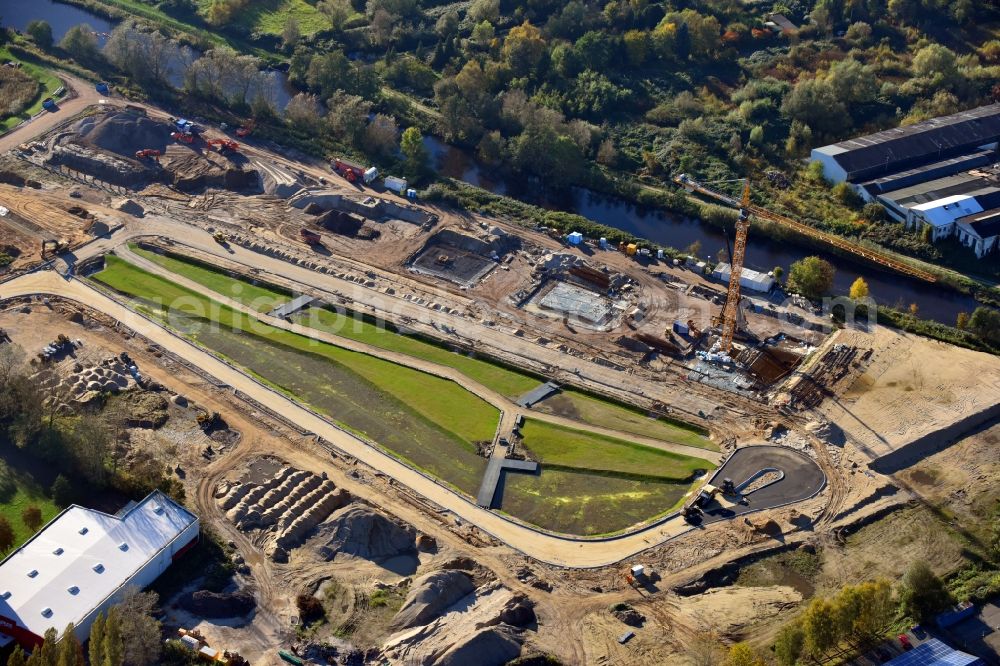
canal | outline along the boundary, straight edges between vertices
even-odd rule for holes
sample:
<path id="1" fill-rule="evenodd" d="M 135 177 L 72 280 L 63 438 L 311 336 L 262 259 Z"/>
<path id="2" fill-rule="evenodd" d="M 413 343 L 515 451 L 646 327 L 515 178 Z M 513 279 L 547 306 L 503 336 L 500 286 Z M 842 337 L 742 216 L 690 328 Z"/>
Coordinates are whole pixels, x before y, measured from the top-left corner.
<path id="1" fill-rule="evenodd" d="M 642 207 L 618 198 L 606 196 L 583 188 L 575 188 L 561 198 L 542 197 L 523 183 L 499 177 L 482 167 L 468 151 L 449 145 L 434 137 L 425 137 L 425 143 L 439 173 L 497 193 L 511 196 L 535 205 L 572 212 L 604 225 L 620 229 L 659 244 L 682 250 L 699 242 L 703 258 L 714 258 L 726 245 L 726 239 L 722 229 L 695 219 L 652 208 Z M 754 234 L 751 227 L 746 253 L 745 266 L 767 272 L 780 265 L 786 272 L 792 263 L 810 255 L 819 255 L 837 267 L 834 283 L 835 294 L 847 294 L 853 281 L 860 275 L 869 285 L 871 295 L 878 303 L 906 310 L 914 302 L 921 317 L 954 326 L 959 311 L 971 312 L 979 305 L 973 298 L 948 289 L 882 270 L 870 265 L 826 252 Z"/>

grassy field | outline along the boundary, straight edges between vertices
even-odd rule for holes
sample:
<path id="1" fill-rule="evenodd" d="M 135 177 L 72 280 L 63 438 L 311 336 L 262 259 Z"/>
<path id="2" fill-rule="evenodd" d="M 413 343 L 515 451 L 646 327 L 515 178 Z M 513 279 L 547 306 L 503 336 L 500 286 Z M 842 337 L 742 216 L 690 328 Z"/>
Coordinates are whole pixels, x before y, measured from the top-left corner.
<path id="1" fill-rule="evenodd" d="M 134 266 L 114 256 L 108 256 L 105 269 L 95 278 L 116 290 L 138 299 L 140 308 L 245 367 L 267 381 L 288 391 L 355 431 L 362 434 L 470 493 L 477 487 L 485 461 L 475 455 L 474 442 L 492 439 L 500 412 L 451 381 L 271 327 Z"/>
<path id="2" fill-rule="evenodd" d="M 714 467 L 709 461 L 649 447 L 621 440 L 538 421 L 528 418 L 522 429 L 525 445 L 543 465 L 543 469 L 553 465 L 587 471 L 607 472 L 646 478 L 656 478 L 671 481 L 688 481 L 697 470 L 707 470 Z"/>
<path id="3" fill-rule="evenodd" d="M 29 506 L 36 506 L 41 510 L 43 525 L 52 519 L 59 511 L 55 504 L 47 497 L 31 477 L 10 469 L 2 459 L 0 459 L 0 514 L 8 520 L 13 528 L 15 537 L 14 548 L 18 547 L 35 533 L 24 524 L 21 517 L 24 509 Z"/>
<path id="4" fill-rule="evenodd" d="M 534 406 L 536 410 L 575 419 L 592 425 L 614 429 L 642 436 L 710 450 L 718 450 L 717 445 L 695 428 L 676 424 L 662 419 L 650 418 L 645 412 L 594 397 L 587 394 L 569 389 L 549 398 Z"/>
<path id="5" fill-rule="evenodd" d="M 310 3 L 305 0 L 253 0 L 237 14 L 236 23 L 256 32 L 265 34 L 280 35 L 288 18 L 294 18 L 298 23 L 301 34 L 307 36 L 330 27 L 330 22 L 316 7 L 314 2 Z M 197 0 L 200 13 L 204 16 L 214 0 Z"/>
<path id="6" fill-rule="evenodd" d="M 16 108 L 10 108 L 14 97 L 14 91 L 10 90 L 0 82 L 0 90 L 3 94 L 4 103 L 0 117 L 4 117 L 0 124 L 0 131 L 8 130 L 42 110 L 42 102 L 45 97 L 52 96 L 57 89 L 62 86 L 62 82 L 48 70 L 35 64 L 18 60 L 6 49 L 0 48 L 0 61 L 5 62 L 13 60 L 23 63 L 19 71 L 33 78 L 38 84 L 37 90 L 25 100 L 16 104 Z"/>
<path id="7" fill-rule="evenodd" d="M 490 362 L 462 355 L 416 337 L 402 335 L 350 314 L 319 308 L 313 308 L 296 314 L 293 318 L 297 323 L 353 340 L 454 368 L 474 380 L 508 397 L 517 397 L 537 386 L 541 380 Z M 291 299 L 286 295 L 263 286 L 252 285 L 245 281 L 190 261 L 162 255 L 131 246 L 135 253 L 154 262 L 172 272 L 196 282 L 217 293 L 234 299 L 259 311 L 265 312 Z"/>
<path id="8" fill-rule="evenodd" d="M 266 287 L 252 284 L 246 281 L 232 277 L 221 271 L 212 269 L 197 263 L 183 260 L 142 249 L 131 243 L 130 248 L 135 254 L 151 261 L 176 274 L 198 283 L 213 291 L 250 307 L 260 312 L 268 312 L 292 299 L 288 295 Z"/>
<path id="9" fill-rule="evenodd" d="M 545 529 L 582 536 L 593 536 L 621 531 L 674 509 L 683 498 L 690 486 L 683 482 L 641 480 L 570 470 L 544 468 L 539 476 L 511 473 L 505 475 L 502 511 Z"/>

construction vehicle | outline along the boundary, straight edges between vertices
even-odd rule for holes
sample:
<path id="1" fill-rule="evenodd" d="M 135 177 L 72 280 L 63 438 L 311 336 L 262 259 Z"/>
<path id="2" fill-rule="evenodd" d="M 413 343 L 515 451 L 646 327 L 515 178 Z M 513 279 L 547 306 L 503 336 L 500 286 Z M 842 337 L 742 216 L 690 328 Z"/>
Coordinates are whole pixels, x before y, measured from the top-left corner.
<path id="1" fill-rule="evenodd" d="M 749 180 L 745 180 L 744 184 L 739 213 L 736 223 L 736 235 L 731 260 L 730 276 L 726 299 L 721 315 L 717 320 L 721 327 L 720 348 L 726 354 L 731 354 L 733 338 L 737 327 L 741 294 L 740 278 L 742 273 L 744 262 L 747 239 L 750 223 L 750 187 Z"/>
<path id="2" fill-rule="evenodd" d="M 66 249 L 67 245 L 66 241 L 57 240 L 53 240 L 43 240 L 41 244 L 41 257 L 45 258 L 47 254 L 57 254 Z"/>
<path id="3" fill-rule="evenodd" d="M 136 151 L 135 155 L 136 159 L 153 158 L 158 158 L 162 154 L 160 150 L 156 149 L 144 149 Z"/>
<path id="4" fill-rule="evenodd" d="M 255 123 L 252 119 L 243 124 L 242 126 L 235 130 L 236 137 L 244 138 L 248 136 L 252 133 L 255 128 Z"/>
<path id="5" fill-rule="evenodd" d="M 187 144 L 192 144 L 195 138 L 193 134 L 188 134 L 176 131 L 171 133 L 170 137 L 179 142 Z"/>
<path id="6" fill-rule="evenodd" d="M 342 176 L 351 183 L 362 182 L 368 184 L 374 181 L 378 176 L 378 171 L 375 167 L 366 168 L 353 162 L 344 159 L 336 158 L 331 165 L 334 171 Z"/>
<path id="7" fill-rule="evenodd" d="M 296 666 L 304 666 L 304 661 L 300 658 L 290 652 L 283 650 L 279 650 L 278 655 L 282 660 L 292 664 Z"/>
<path id="8" fill-rule="evenodd" d="M 58 109 L 58 107 L 54 100 L 50 97 L 46 97 L 42 102 L 42 107 L 47 111 L 52 112 L 56 112 Z"/>
<path id="9" fill-rule="evenodd" d="M 226 246 L 228 245 L 228 238 L 225 233 L 221 232 L 222 231 L 218 231 L 213 234 L 213 240 L 221 245 Z"/>
<path id="10" fill-rule="evenodd" d="M 308 244 L 313 245 L 319 244 L 323 241 L 319 233 L 304 228 L 300 230 L 300 236 L 303 241 Z"/>
<path id="11" fill-rule="evenodd" d="M 229 139 L 223 138 L 216 138 L 207 141 L 208 147 L 216 146 L 220 153 L 227 152 L 239 152 L 239 144 Z"/>
<path id="12" fill-rule="evenodd" d="M 104 82 L 98 82 L 95 86 L 95 90 L 100 94 L 105 96 L 109 95 L 110 91 L 109 83 Z"/>
<path id="13" fill-rule="evenodd" d="M 672 180 L 689 192 L 698 194 L 718 200 L 729 206 L 738 206 L 761 219 L 765 219 L 831 246 L 850 253 L 877 265 L 893 270 L 899 273 L 933 283 L 937 281 L 937 277 L 933 274 L 910 265 L 885 253 L 865 247 L 835 235 L 814 228 L 798 221 L 743 200 L 738 201 L 730 196 L 708 187 L 715 182 L 734 182 L 732 181 L 713 181 L 713 183 L 700 183 L 682 172 Z M 737 179 L 737 182 L 746 182 L 746 179 Z"/>

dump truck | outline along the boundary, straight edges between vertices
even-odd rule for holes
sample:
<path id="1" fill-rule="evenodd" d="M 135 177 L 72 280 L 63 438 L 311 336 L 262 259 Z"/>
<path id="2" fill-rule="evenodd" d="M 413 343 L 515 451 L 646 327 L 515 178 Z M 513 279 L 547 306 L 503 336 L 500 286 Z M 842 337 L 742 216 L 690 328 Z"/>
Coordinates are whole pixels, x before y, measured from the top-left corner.
<path id="1" fill-rule="evenodd" d="M 152 158 L 156 158 L 161 155 L 161 151 L 157 149 L 148 149 L 137 150 L 135 154 L 136 159 Z"/>
<path id="2" fill-rule="evenodd" d="M 336 158 L 331 165 L 334 171 L 338 173 L 350 182 L 358 182 L 371 183 L 378 175 L 378 171 L 375 167 L 367 168 L 345 159 Z"/>
<path id="3" fill-rule="evenodd" d="M 322 238 L 321 238 L 320 234 L 314 231 L 306 229 L 300 229 L 300 235 L 301 239 L 306 243 L 312 245 L 321 243 Z"/>
<path id="4" fill-rule="evenodd" d="M 217 138 L 207 141 L 208 147 L 216 146 L 219 152 L 239 152 L 239 144 L 231 140 L 223 138 Z"/>
<path id="5" fill-rule="evenodd" d="M 110 88 L 108 83 L 104 82 L 98 82 L 95 86 L 96 91 L 100 94 L 107 96 L 110 92 Z"/>

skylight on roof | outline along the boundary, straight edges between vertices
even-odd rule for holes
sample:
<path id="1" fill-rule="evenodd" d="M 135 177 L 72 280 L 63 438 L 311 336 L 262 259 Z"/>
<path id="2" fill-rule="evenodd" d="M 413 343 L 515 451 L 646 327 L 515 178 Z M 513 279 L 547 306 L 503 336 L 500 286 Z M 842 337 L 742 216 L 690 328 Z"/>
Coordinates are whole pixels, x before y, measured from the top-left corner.
<path id="1" fill-rule="evenodd" d="M 29 578 L 33 578 L 37 576 L 38 575 L 38 571 L 37 569 L 33 569 L 29 571 L 28 570 L 27 575 Z"/>
<path id="2" fill-rule="evenodd" d="M 10 598 L 12 593 L 8 590 L 0 594 L 0 599 L 6 600 Z"/>
<path id="3" fill-rule="evenodd" d="M 100 574 L 104 572 L 105 568 L 102 563 L 97 563 L 92 567 L 95 572 Z"/>
<path id="4" fill-rule="evenodd" d="M 83 535 L 87 534 L 89 530 L 88 529 L 85 525 L 84 527 L 81 527 L 78 533 L 81 535 Z"/>
<path id="5" fill-rule="evenodd" d="M 128 550 L 129 546 L 126 542 L 121 542 L 123 543 L 119 544 L 119 549 L 124 552 Z"/>
<path id="6" fill-rule="evenodd" d="M 53 552 L 54 555 L 58 556 L 63 554 L 65 550 L 61 547 L 57 547 Z"/>
<path id="7" fill-rule="evenodd" d="M 48 618 L 52 616 L 53 612 L 51 608 L 46 607 L 41 611 L 41 615 L 44 617 Z"/>
<path id="8" fill-rule="evenodd" d="M 79 587 L 74 585 L 68 588 L 68 593 L 72 595 L 75 595 L 79 593 Z"/>

